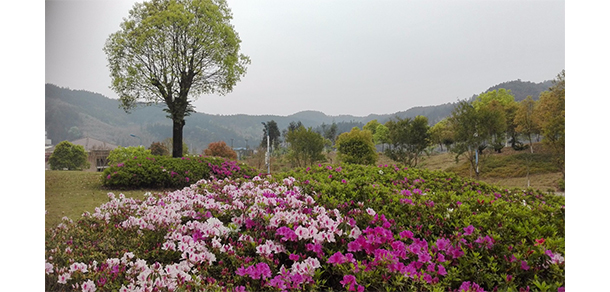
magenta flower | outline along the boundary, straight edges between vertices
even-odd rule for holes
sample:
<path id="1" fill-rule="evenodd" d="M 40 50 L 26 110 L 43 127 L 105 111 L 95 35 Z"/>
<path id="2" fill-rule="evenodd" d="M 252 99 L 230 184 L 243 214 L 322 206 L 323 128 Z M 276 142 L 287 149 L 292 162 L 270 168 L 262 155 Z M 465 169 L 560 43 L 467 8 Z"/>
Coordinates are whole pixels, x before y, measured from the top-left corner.
<path id="1" fill-rule="evenodd" d="M 407 230 L 400 232 L 399 234 L 402 239 L 407 238 L 408 238 L 412 239 L 413 237 L 413 233 L 411 231 Z"/>
<path id="2" fill-rule="evenodd" d="M 345 289 L 346 285 L 349 285 L 349 290 L 347 291 L 355 291 L 354 286 L 357 284 L 355 276 L 351 275 L 345 275 L 340 283 L 342 284 Z"/>
<path id="3" fill-rule="evenodd" d="M 290 260 L 296 261 L 300 259 L 300 256 L 296 254 L 290 254 L 289 257 Z"/>
<path id="4" fill-rule="evenodd" d="M 439 250 L 443 250 L 443 251 L 447 249 L 451 244 L 450 240 L 445 238 L 438 238 L 436 242 L 437 247 Z"/>
<path id="5" fill-rule="evenodd" d="M 473 233 L 474 229 L 475 228 L 471 225 L 467 226 L 469 227 L 466 227 L 463 229 L 465 233 L 463 234 L 466 235 L 471 235 Z"/>
<path id="6" fill-rule="evenodd" d="M 346 262 L 347 262 L 347 260 L 345 256 L 340 252 L 336 252 L 336 253 L 329 257 L 327 261 L 327 263 L 338 265 L 336 264 L 342 264 Z"/>
<path id="7" fill-rule="evenodd" d="M 442 276 L 448 275 L 447 274 L 446 269 L 444 268 L 445 267 L 439 264 L 438 266 L 437 264 L 438 270 L 438 274 Z"/>
<path id="8" fill-rule="evenodd" d="M 525 260 L 524 259 L 521 263 L 521 269 L 524 270 L 529 270 L 530 268 Z"/>

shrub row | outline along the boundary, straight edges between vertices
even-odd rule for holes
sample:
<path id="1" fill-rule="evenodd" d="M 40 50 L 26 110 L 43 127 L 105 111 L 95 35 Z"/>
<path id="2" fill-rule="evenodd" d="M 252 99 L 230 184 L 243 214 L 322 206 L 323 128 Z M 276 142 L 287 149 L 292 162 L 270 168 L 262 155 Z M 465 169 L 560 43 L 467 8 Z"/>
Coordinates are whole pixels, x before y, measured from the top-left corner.
<path id="1" fill-rule="evenodd" d="M 212 178 L 223 179 L 228 177 L 233 178 L 250 178 L 257 175 L 257 171 L 253 168 L 244 164 L 239 164 L 234 161 L 216 157 L 194 156 L 178 158 L 163 156 L 150 155 L 145 157 L 134 157 L 119 163 L 114 164 L 104 170 L 102 177 L 102 185 L 109 188 L 116 189 L 161 188 L 180 188 L 188 186 L 202 179 L 208 179 Z"/>

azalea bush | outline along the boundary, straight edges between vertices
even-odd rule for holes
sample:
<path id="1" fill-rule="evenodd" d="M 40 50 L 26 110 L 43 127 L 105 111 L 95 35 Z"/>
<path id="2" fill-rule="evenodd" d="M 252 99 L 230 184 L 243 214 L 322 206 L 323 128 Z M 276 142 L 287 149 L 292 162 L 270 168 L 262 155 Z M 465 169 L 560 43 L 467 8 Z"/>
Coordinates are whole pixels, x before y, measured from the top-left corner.
<path id="1" fill-rule="evenodd" d="M 144 201 L 110 193 L 108 202 L 74 222 L 68 219 L 46 234 L 45 259 L 46 290 L 54 291 L 296 291 L 307 290 L 358 291 L 527 291 L 563 291 L 565 279 L 564 199 L 534 191 L 503 190 L 459 178 L 451 174 L 387 166 L 380 167 L 319 165 L 273 176 L 248 178 L 229 177 L 204 179 L 178 191 L 145 195 Z"/>
<path id="2" fill-rule="evenodd" d="M 191 156 L 176 158 L 164 156 L 150 155 L 144 156 L 133 156 L 118 163 L 113 164 L 104 170 L 102 178 L 102 182 L 103 186 L 115 189 L 121 188 L 125 189 L 130 188 L 180 188 L 188 186 L 196 182 L 201 179 L 208 179 L 212 177 L 220 179 L 231 177 L 242 177 L 249 178 L 253 177 L 258 173 L 255 169 L 247 165 L 238 163 L 235 161 L 217 157 Z"/>

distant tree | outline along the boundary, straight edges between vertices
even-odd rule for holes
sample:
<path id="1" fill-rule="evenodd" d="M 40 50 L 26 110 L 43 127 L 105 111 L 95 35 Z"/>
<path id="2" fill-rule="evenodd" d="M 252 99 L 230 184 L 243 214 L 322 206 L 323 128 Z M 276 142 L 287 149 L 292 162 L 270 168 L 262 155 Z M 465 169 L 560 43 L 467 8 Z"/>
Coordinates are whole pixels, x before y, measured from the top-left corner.
<path id="1" fill-rule="evenodd" d="M 71 139 L 74 140 L 78 139 L 82 137 L 82 134 L 79 128 L 75 126 L 73 126 L 68 130 L 68 134 L 69 134 Z"/>
<path id="2" fill-rule="evenodd" d="M 506 140 L 507 134 L 514 138 L 515 134 L 513 121 L 516 108 L 516 104 L 513 96 L 510 90 L 501 88 L 481 94 L 471 103 L 481 117 L 481 119 L 478 125 L 479 134 L 485 131 L 484 135 L 488 138 L 488 142 L 497 153 L 501 152 Z M 513 143 L 517 142 L 513 138 Z"/>
<path id="3" fill-rule="evenodd" d="M 367 130 L 361 130 L 357 127 L 354 127 L 350 132 L 346 132 L 339 135 L 336 140 L 337 154 L 339 160 L 345 163 L 356 164 L 370 165 L 375 163 L 377 159 L 377 155 L 373 140 L 372 133 Z"/>
<path id="4" fill-rule="evenodd" d="M 237 158 L 237 153 L 223 141 L 219 141 L 217 142 L 213 142 L 208 145 L 208 148 L 203 151 L 203 154 L 207 156 L 213 156 L 226 158 L 234 160 L 238 159 Z"/>
<path id="5" fill-rule="evenodd" d="M 471 169 L 475 171 L 475 175 L 478 180 L 479 176 L 479 150 L 488 138 L 488 131 L 483 130 L 479 131 L 479 127 L 482 127 L 484 122 L 483 117 L 468 101 L 460 101 L 454 109 L 451 116 L 448 120 L 449 122 L 449 127 L 453 130 L 455 142 L 451 149 L 456 155 L 456 161 L 458 161 L 460 156 L 465 155 L 471 166 Z"/>
<path id="6" fill-rule="evenodd" d="M 381 125 L 376 119 L 375 119 L 366 123 L 362 128 L 364 130 L 368 130 L 372 133 L 373 137 L 376 133 L 376 131 L 377 127 Z"/>
<path id="7" fill-rule="evenodd" d="M 565 177 L 565 70 L 562 70 L 553 82 L 553 86 L 549 90 L 542 93 L 535 109 L 535 116 L 540 127 L 543 137 L 542 142 L 553 154 L 556 165 Z"/>
<path id="8" fill-rule="evenodd" d="M 389 133 L 389 129 L 383 124 L 379 124 L 376 128 L 376 130 L 374 134 L 373 133 L 373 138 L 375 145 L 380 144 L 382 144 L 382 151 L 384 151 L 384 148 L 385 144 L 390 143 Z"/>
<path id="9" fill-rule="evenodd" d="M 54 150 L 49 159 L 49 165 L 52 170 L 61 170 L 65 169 L 70 170 L 80 170 L 88 168 L 90 164 L 87 160 L 87 153 L 82 145 L 76 145 L 71 143 L 67 141 L 63 141 L 56 145 Z"/>
<path id="10" fill-rule="evenodd" d="M 272 120 L 265 123 L 264 122 L 265 126 L 263 129 L 263 138 L 261 142 L 260 147 L 262 147 L 266 148 L 267 146 L 267 129 L 269 129 L 269 133 L 270 145 L 272 149 L 276 149 L 279 147 L 280 141 L 279 139 L 281 134 L 276 122 Z"/>
<path id="11" fill-rule="evenodd" d="M 330 140 L 331 142 L 331 147 L 334 142 L 335 142 L 337 135 L 338 127 L 336 123 L 334 122 L 324 131 L 323 136 L 324 138 Z"/>
<path id="12" fill-rule="evenodd" d="M 516 132 L 520 133 L 526 137 L 529 143 L 530 152 L 533 153 L 533 135 L 540 133 L 540 128 L 534 115 L 535 115 L 536 102 L 533 100 L 532 96 L 528 96 L 528 97 L 520 102 L 514 118 L 514 122 L 517 126 L 516 127 Z"/>
<path id="13" fill-rule="evenodd" d="M 300 127 L 287 133 L 286 142 L 289 144 L 288 149 L 288 158 L 294 166 L 299 167 L 310 166 L 317 162 L 326 160 L 323 154 L 324 144 L 324 138 L 318 133 L 317 133 L 310 128 L 306 129 L 301 125 Z"/>
<path id="14" fill-rule="evenodd" d="M 437 123 L 431 127 L 429 131 L 431 143 L 438 144 L 443 152 L 443 145 L 445 145 L 447 150 L 449 150 L 450 145 L 453 144 L 454 139 L 452 130 L 449 126 L 449 122 L 447 118 L 445 118 Z"/>
<path id="15" fill-rule="evenodd" d="M 417 166 L 421 155 L 427 147 L 431 144 L 430 139 L 428 120 L 425 116 L 418 116 L 413 119 L 408 118 L 402 119 L 398 117 L 387 122 L 386 125 L 389 131 L 390 147 L 384 151 L 388 157 L 394 160 L 413 167 Z"/>
<path id="16" fill-rule="evenodd" d="M 170 153 L 167 147 L 163 143 L 159 142 L 153 142 L 149 148 L 150 151 L 152 155 L 168 156 L 171 154 Z"/>
<path id="17" fill-rule="evenodd" d="M 239 53 L 241 40 L 231 24 L 232 14 L 225 0 L 209 0 L 205 1 L 187 0 L 153 0 L 134 4 L 128 15 L 120 25 L 120 30 L 110 35 L 104 48 L 109 64 L 111 80 L 111 87 L 119 96 L 121 107 L 127 111 L 136 107 L 140 101 L 152 103 L 164 102 L 167 107 L 165 110 L 173 122 L 173 134 L 172 157 L 183 157 L 183 128 L 185 124 L 185 117 L 194 111 L 191 103 L 198 95 L 216 93 L 222 95 L 232 91 L 235 85 L 245 73 L 249 58 Z"/>

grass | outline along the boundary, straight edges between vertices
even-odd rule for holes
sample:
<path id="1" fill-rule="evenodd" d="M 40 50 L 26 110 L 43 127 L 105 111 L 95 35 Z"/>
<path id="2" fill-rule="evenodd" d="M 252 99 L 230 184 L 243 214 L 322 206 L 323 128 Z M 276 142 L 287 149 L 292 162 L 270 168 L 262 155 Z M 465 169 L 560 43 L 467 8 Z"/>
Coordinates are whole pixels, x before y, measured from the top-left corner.
<path id="1" fill-rule="evenodd" d="M 123 193 L 125 196 L 142 199 L 147 190 L 133 190 L 116 192 L 112 190 L 103 189 L 101 183 L 101 173 L 97 172 L 73 171 L 47 171 L 45 173 L 45 207 L 47 214 L 45 217 L 45 229 L 57 226 L 64 216 L 76 221 L 86 211 L 93 212 L 95 208 L 108 201 L 107 192 Z"/>

